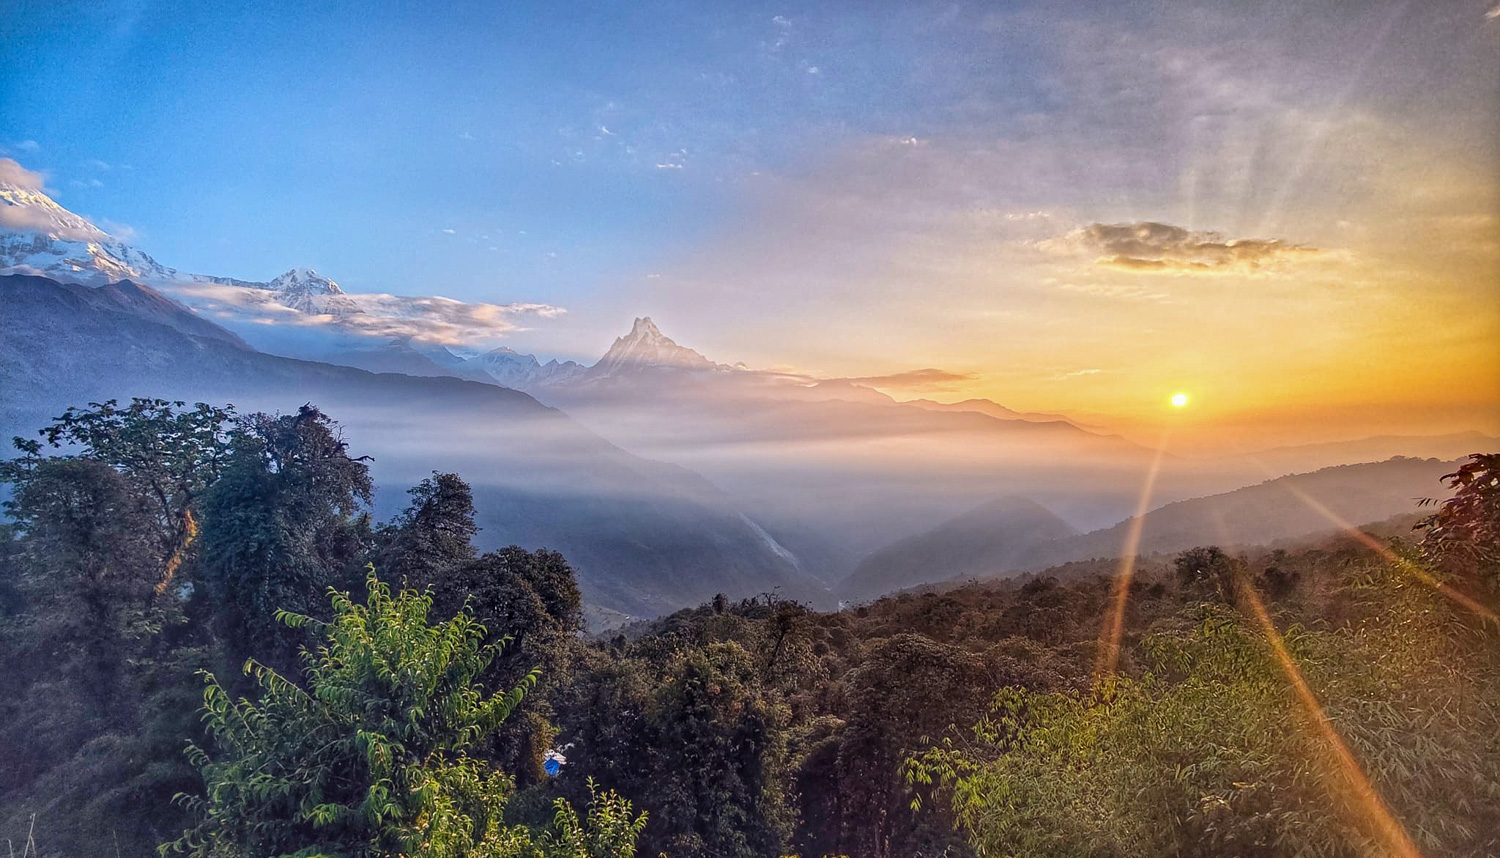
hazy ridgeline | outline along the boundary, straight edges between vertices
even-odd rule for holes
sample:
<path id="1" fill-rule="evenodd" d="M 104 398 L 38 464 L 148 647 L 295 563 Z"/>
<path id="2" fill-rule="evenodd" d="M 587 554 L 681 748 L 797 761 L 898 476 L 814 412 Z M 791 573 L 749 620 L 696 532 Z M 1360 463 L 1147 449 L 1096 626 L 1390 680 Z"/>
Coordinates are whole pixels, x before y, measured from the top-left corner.
<path id="1" fill-rule="evenodd" d="M 1116 605 L 1113 561 L 1076 562 L 1027 579 L 956 585 L 827 614 L 779 597 L 713 600 L 598 640 L 581 637 L 583 600 L 565 555 L 515 548 L 479 553 L 470 488 L 455 475 L 434 474 L 412 490 L 405 510 L 382 523 L 369 514 L 370 468 L 318 410 L 275 418 L 148 403 L 70 413 L 43 437 L 67 447 L 29 446 L 3 473 L 13 491 L 0 561 L 0 651 L 11 692 L 0 703 L 0 827 L 39 855 L 150 854 L 159 842 L 196 854 L 539 855 L 802 856 L 1364 854 L 1410 840 L 1427 856 L 1486 854 L 1500 831 L 1500 692 L 1495 616 L 1500 550 L 1495 457 L 1476 457 L 1452 482 L 1460 491 L 1425 528 L 1424 550 L 1355 533 L 1327 541 L 1227 554 L 1213 547 L 1143 559 L 1125 595 L 1118 678 L 1098 675 L 1100 630 Z M 1344 767 L 1319 725 L 1333 723 L 1357 768 Z M 544 752 L 559 746 L 568 760 L 557 778 L 543 772 Z M 399 592 L 374 587 L 366 606 L 366 565 Z M 330 648 L 309 662 L 296 653 L 321 642 Z M 557 816 L 558 799 L 589 813 Z M 1361 801 L 1362 783 L 1382 800 Z"/>

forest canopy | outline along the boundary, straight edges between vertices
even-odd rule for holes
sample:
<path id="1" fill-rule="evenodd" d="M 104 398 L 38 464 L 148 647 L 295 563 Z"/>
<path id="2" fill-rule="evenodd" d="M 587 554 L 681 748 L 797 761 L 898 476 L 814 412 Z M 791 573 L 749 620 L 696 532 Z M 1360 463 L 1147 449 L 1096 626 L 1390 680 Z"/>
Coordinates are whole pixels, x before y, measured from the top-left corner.
<path id="1" fill-rule="evenodd" d="M 373 518 L 369 469 L 330 417 L 309 404 L 290 415 L 238 414 L 230 407 L 139 399 L 68 410 L 0 467 L 10 492 L 0 536 L 0 830 L 24 855 L 213 856 L 713 856 L 1244 855 L 1491 854 L 1500 848 L 1500 624 L 1496 624 L 1497 456 L 1478 455 L 1448 479 L 1456 493 L 1405 539 L 1358 534 L 1298 547 L 1231 553 L 1209 544 L 1171 557 L 1143 557 L 1119 604 L 1112 560 L 1070 564 L 1036 576 L 929 588 L 826 614 L 774 595 L 712 602 L 602 636 L 588 635 L 577 580 L 562 554 L 515 546 L 479 553 L 470 488 L 458 474 L 436 473 L 411 489 L 406 509 L 385 523 Z M 1114 609 L 1124 611 L 1118 671 L 1098 673 L 1099 632 Z"/>

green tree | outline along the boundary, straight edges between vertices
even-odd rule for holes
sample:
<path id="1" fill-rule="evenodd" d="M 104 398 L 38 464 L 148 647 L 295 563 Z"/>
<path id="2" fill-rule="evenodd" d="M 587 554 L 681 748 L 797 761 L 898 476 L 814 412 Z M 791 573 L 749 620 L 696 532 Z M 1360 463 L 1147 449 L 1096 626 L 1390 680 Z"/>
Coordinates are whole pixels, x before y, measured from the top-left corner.
<path id="1" fill-rule="evenodd" d="M 1354 856 L 1384 853 L 1377 826 L 1318 723 L 1325 716 L 1395 817 L 1428 857 L 1492 854 L 1500 826 L 1500 759 L 1493 742 L 1500 723 L 1500 652 L 1491 633 L 1460 621 L 1456 608 L 1398 564 L 1378 560 L 1341 569 L 1331 597 L 1344 621 L 1332 630 L 1309 631 L 1293 623 L 1280 633 L 1295 667 L 1320 702 L 1322 712 L 1310 712 L 1294 690 L 1291 671 L 1276 655 L 1260 622 L 1212 601 L 1189 609 L 1202 618 L 1189 628 L 1160 630 L 1141 643 L 1143 674 L 1102 681 L 1085 690 L 1041 693 L 1013 687 L 1002 690 L 970 738 L 947 740 L 912 763 L 908 773 L 919 783 L 945 783 L 959 822 L 980 854 L 1023 856 Z"/>
<path id="2" fill-rule="evenodd" d="M 1455 574 L 1473 590 L 1493 603 L 1500 603 L 1500 454 L 1475 454 L 1455 472 L 1444 476 L 1443 480 L 1455 493 L 1439 505 L 1437 511 L 1417 525 L 1425 532 L 1421 547 L 1428 558 L 1437 565 Z"/>
<path id="3" fill-rule="evenodd" d="M 269 858 L 273 856 L 423 856 L 626 856 L 642 820 L 631 817 L 629 806 L 610 795 L 595 803 L 585 828 L 569 808 L 559 807 L 559 821 L 550 835 L 534 837 L 528 828 L 505 824 L 504 810 L 513 789 L 511 779 L 468 753 L 478 741 L 512 714 L 535 679 L 534 674 L 507 692 L 486 696 L 475 683 L 499 647 L 482 643 L 486 630 L 465 611 L 445 622 L 429 623 L 430 595 L 406 589 L 394 594 L 370 571 L 365 605 L 333 591 L 333 620 L 326 625 L 305 615 L 281 612 L 278 617 L 287 627 L 319 630 L 325 639 L 316 651 L 304 650 L 306 687 L 253 660 L 245 666 L 258 688 L 258 699 L 234 701 L 210 674 L 203 698 L 212 747 L 188 751 L 203 773 L 207 794 L 185 799 L 201 822 L 161 851 L 227 858 Z M 614 851 L 590 852 L 586 847 L 602 843 Z M 590 840 L 589 828 L 605 832 Z"/>
<path id="4" fill-rule="evenodd" d="M 202 499 L 203 525 L 199 543 L 199 577 L 227 665 L 240 665 L 251 653 L 282 670 L 295 665 L 295 637 L 274 631 L 274 617 L 280 608 L 310 615 L 322 612 L 319 596 L 328 586 L 348 585 L 368 538 L 369 520 L 365 511 L 373 490 L 365 461 L 351 457 L 335 423 L 313 406 L 303 406 L 297 414 L 277 417 L 257 413 L 242 419 L 230 435 L 231 448 L 221 476 Z"/>
<path id="5" fill-rule="evenodd" d="M 6 693 L 0 698 L 0 824 L 13 831 L 17 821 L 38 813 L 52 849 L 78 855 L 106 842 L 126 852 L 148 849 L 185 820 L 169 798 L 194 782 L 194 774 L 177 752 L 194 729 L 192 671 L 205 665 L 205 649 L 182 605 L 182 573 L 191 568 L 197 502 L 217 477 L 227 446 L 222 429 L 230 412 L 202 404 L 191 410 L 161 400 L 136 400 L 126 409 L 109 402 L 69 411 L 40 433 L 44 442 L 16 440 L 22 456 L 0 465 L 0 477 L 14 488 L 6 508 L 14 524 L 2 529 L 8 541 L 0 555 L 9 607 L 0 618 L 0 662 L 6 664 Z"/>
<path id="6" fill-rule="evenodd" d="M 638 652 L 612 657 L 600 653 L 569 691 L 566 738 L 573 743 L 566 775 L 590 776 L 627 794 L 652 815 L 641 840 L 646 854 L 663 852 L 676 858 L 751 858 L 783 854 L 794 820 L 783 789 L 787 773 L 785 732 L 789 711 L 762 683 L 762 666 L 757 658 L 735 642 L 715 642 L 697 646 L 655 640 Z"/>
<path id="7" fill-rule="evenodd" d="M 122 409 L 114 400 L 91 404 L 88 409 L 71 408 L 38 433 L 48 448 L 70 448 L 73 457 L 87 459 L 114 469 L 129 485 L 132 494 L 152 518 L 132 525 L 141 528 L 140 536 L 153 540 L 160 574 L 158 589 L 166 590 L 197 533 L 196 503 L 222 472 L 229 450 L 226 427 L 234 418 L 232 406 L 221 408 L 202 403 L 185 410 L 185 402 L 138 398 Z M 13 442 L 23 455 L 0 465 L 0 479 L 22 489 L 45 460 L 43 442 L 18 438 Z M 26 511 L 10 507 L 11 514 L 21 520 Z"/>
<path id="8" fill-rule="evenodd" d="M 432 583 L 438 575 L 474 559 L 476 553 L 471 541 L 476 532 L 472 494 L 469 485 L 454 473 L 435 473 L 410 490 L 411 501 L 407 509 L 380 531 L 380 564 L 393 579 Z"/>
<path id="9" fill-rule="evenodd" d="M 1190 595 L 1211 598 L 1221 601 L 1234 602 L 1237 585 L 1243 573 L 1242 564 L 1217 546 L 1193 547 L 1182 552 L 1173 559 L 1173 567 L 1180 586 Z"/>
<path id="10" fill-rule="evenodd" d="M 480 685 L 493 691 L 521 681 L 532 668 L 541 668 L 541 677 L 525 711 L 491 735 L 486 752 L 490 758 L 515 773 L 519 786 L 526 787 L 545 781 L 544 756 L 556 737 L 554 698 L 561 687 L 569 683 L 583 625 L 581 597 L 573 570 L 560 553 L 543 550 L 532 552 L 513 545 L 484 555 L 463 565 L 419 581 L 433 589 L 435 609 L 439 616 L 450 616 L 460 610 L 468 610 L 489 629 L 504 629 L 511 642 L 482 675 Z"/>

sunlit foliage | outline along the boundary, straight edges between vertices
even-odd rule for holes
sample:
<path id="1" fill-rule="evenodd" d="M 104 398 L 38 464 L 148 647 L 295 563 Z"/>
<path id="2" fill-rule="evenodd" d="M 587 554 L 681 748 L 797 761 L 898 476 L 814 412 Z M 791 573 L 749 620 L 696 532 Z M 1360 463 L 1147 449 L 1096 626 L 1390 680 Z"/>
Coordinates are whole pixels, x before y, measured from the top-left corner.
<path id="1" fill-rule="evenodd" d="M 235 700 L 209 675 L 203 705 L 213 744 L 189 752 L 204 774 L 206 795 L 185 799 L 202 821 L 163 850 L 208 856 L 500 856 L 624 854 L 640 824 L 621 800 L 606 794 L 590 811 L 591 834 L 568 806 L 558 807 L 558 830 L 553 837 L 534 840 L 527 828 L 505 824 L 504 811 L 513 786 L 509 777 L 468 754 L 478 741 L 511 715 L 536 677 L 503 693 L 485 696 L 474 683 L 499 649 L 481 643 L 486 631 L 465 612 L 445 622 L 429 623 L 430 596 L 410 589 L 394 594 L 370 572 L 365 605 L 333 592 L 333 620 L 326 626 L 304 615 L 281 613 L 282 623 L 321 631 L 326 641 L 305 653 L 305 687 L 254 661 L 245 666 L 258 688 L 257 700 Z"/>
<path id="2" fill-rule="evenodd" d="M 957 817 L 982 855 L 1364 855 L 1379 845 L 1372 822 L 1311 720 L 1323 716 L 1299 706 L 1286 671 L 1273 659 L 1259 628 L 1227 605 L 1203 604 L 1192 627 L 1159 631 L 1141 644 L 1144 671 L 1133 677 L 1109 678 L 1081 691 L 1038 693 L 1021 688 L 1004 688 L 968 740 L 946 742 L 913 761 L 908 772 L 917 783 L 944 783 Z M 1493 743 L 1500 726 L 1500 666 L 1495 639 L 1471 627 L 1451 604 L 1395 564 L 1380 562 L 1346 570 L 1330 600 L 1352 616 L 1337 628 L 1314 631 L 1292 624 L 1284 639 L 1335 726 L 1408 833 L 1428 855 L 1480 855 L 1495 848 L 1500 825 L 1500 761 Z M 1194 569 L 1203 557 L 1191 557 L 1179 566 Z"/>

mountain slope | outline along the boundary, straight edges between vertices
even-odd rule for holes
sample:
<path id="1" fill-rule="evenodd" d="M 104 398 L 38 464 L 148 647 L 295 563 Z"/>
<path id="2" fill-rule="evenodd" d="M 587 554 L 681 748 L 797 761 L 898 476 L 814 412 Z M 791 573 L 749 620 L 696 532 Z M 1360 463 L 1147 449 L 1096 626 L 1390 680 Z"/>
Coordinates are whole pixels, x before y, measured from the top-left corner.
<path id="1" fill-rule="evenodd" d="M 843 599 L 860 600 L 930 582 L 952 578 L 985 577 L 1009 568 L 1044 543 L 1075 535 L 1078 531 L 1044 507 L 1024 498 L 1002 496 L 922 534 L 903 539 L 872 554 L 836 587 L 836 593 Z"/>
<path id="2" fill-rule="evenodd" d="M 162 279 L 177 276 L 175 271 L 159 264 L 148 255 L 112 237 L 87 220 L 60 206 L 39 188 L 0 180 L 0 272 L 29 274 L 50 277 L 59 281 L 95 285 L 124 280 Z"/>
<path id="3" fill-rule="evenodd" d="M 1344 524 L 1355 526 L 1417 511 L 1421 499 L 1447 496 L 1439 477 L 1456 469 L 1457 462 L 1399 457 L 1387 461 L 1329 467 L 1317 471 L 1281 477 L 1228 492 L 1171 503 L 1146 513 L 1141 532 L 1138 553 L 1175 552 L 1210 543 L 1225 547 L 1254 545 L 1327 532 Z M 1123 547 L 1131 523 L 1128 519 L 1111 527 L 1041 546 L 1026 561 L 1032 567 L 1095 557 L 1117 557 Z"/>
<path id="4" fill-rule="evenodd" d="M 342 422 L 353 448 L 372 457 L 380 514 L 389 515 L 405 502 L 403 489 L 438 469 L 460 473 L 473 485 L 483 548 L 513 543 L 561 550 L 575 565 L 588 600 L 635 615 L 656 614 L 703 601 L 718 592 L 744 597 L 776 587 L 793 598 L 820 599 L 821 589 L 717 488 L 691 471 L 634 457 L 524 393 L 465 380 L 385 374 L 261 354 L 222 337 L 187 332 L 101 297 L 100 291 L 34 277 L 0 275 L 0 434 L 28 434 L 70 405 L 140 396 L 233 403 L 241 410 L 289 411 L 311 401 Z"/>
<path id="5" fill-rule="evenodd" d="M 1417 512 L 1420 498 L 1446 496 L 1438 478 L 1456 469 L 1457 461 L 1397 457 L 1386 461 L 1333 467 L 1271 480 L 1227 492 L 1170 503 L 1147 513 L 1141 526 L 1137 554 L 1173 553 L 1214 543 L 1227 549 L 1323 535 L 1347 525 L 1356 526 Z M 866 599 L 923 583 L 979 577 L 1003 577 L 1075 561 L 1119 558 L 1128 536 L 1133 519 L 1083 534 L 1069 533 L 1067 526 L 1030 502 L 1012 501 L 1013 509 L 983 507 L 914 537 L 900 540 L 873 554 L 834 589 L 841 598 Z"/>

